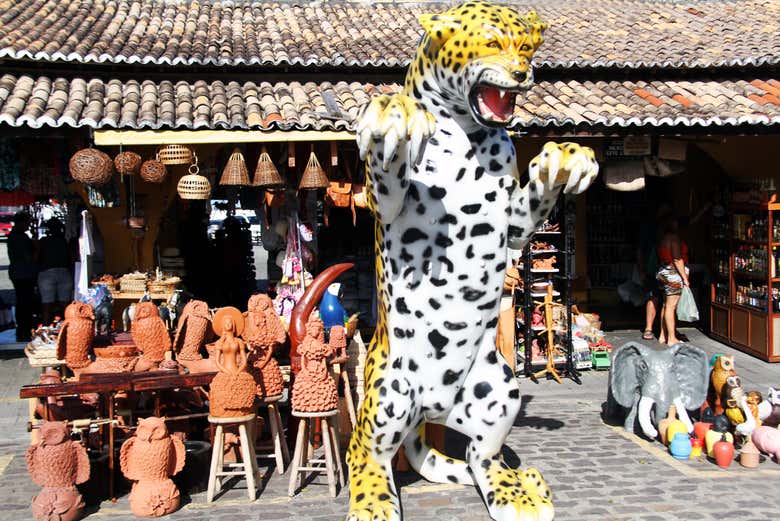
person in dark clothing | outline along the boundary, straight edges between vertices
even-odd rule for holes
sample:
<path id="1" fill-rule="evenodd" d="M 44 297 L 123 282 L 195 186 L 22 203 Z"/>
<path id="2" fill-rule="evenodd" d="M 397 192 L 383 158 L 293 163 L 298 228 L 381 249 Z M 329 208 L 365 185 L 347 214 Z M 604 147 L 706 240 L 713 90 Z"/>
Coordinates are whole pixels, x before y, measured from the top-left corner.
<path id="1" fill-rule="evenodd" d="M 33 316 L 35 305 L 35 291 L 37 272 L 34 256 L 34 242 L 27 233 L 32 221 L 30 214 L 19 212 L 14 217 L 14 225 L 8 236 L 7 247 L 9 259 L 9 277 L 15 289 L 16 305 L 15 310 L 16 332 L 16 341 L 25 342 L 30 340 L 33 327 Z"/>
<path id="2" fill-rule="evenodd" d="M 73 275 L 71 267 L 71 260 L 70 249 L 64 235 L 64 228 L 59 219 L 52 218 L 43 223 L 48 232 L 39 242 L 37 257 L 39 270 L 38 279 L 38 284 L 43 310 L 43 317 L 44 323 L 51 323 L 55 315 L 63 313 L 65 306 L 73 299 Z"/>

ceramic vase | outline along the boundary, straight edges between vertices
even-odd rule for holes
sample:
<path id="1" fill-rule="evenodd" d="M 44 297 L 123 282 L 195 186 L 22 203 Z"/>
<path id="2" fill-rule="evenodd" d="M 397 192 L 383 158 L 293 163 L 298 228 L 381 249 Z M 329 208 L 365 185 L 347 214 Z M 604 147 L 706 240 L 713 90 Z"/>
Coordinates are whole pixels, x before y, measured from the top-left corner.
<path id="1" fill-rule="evenodd" d="M 707 452 L 707 456 L 710 458 L 714 458 L 713 448 L 716 443 L 721 440 L 721 437 L 725 435 L 727 441 L 733 443 L 733 436 L 729 432 L 724 433 L 712 430 L 707 432 L 705 439 L 705 444 Z"/>
<path id="2" fill-rule="evenodd" d="M 717 465 L 722 468 L 728 468 L 731 464 L 734 458 L 735 449 L 733 443 L 727 441 L 725 433 L 723 434 L 720 441 L 716 442 L 713 447 L 713 452 Z"/>
<path id="3" fill-rule="evenodd" d="M 753 442 L 749 439 L 743 446 L 740 452 L 740 464 L 747 468 L 754 468 L 758 467 L 760 460 L 760 455 L 759 451 Z"/>
<path id="4" fill-rule="evenodd" d="M 692 451 L 692 448 L 690 440 L 690 436 L 686 433 L 681 433 L 677 432 L 674 436 L 669 445 L 670 453 L 677 459 L 688 459 Z"/>
<path id="5" fill-rule="evenodd" d="M 670 444 L 674 438 L 676 434 L 681 433 L 688 434 L 688 428 L 686 424 L 680 420 L 675 419 L 670 422 L 666 432 L 666 436 L 667 444 Z"/>
<path id="6" fill-rule="evenodd" d="M 667 430 L 670 424 L 675 420 L 676 416 L 676 408 L 673 404 L 669 409 L 667 417 L 659 421 L 658 426 L 658 430 L 661 440 L 664 445 L 668 445 Z"/>
<path id="7" fill-rule="evenodd" d="M 695 436 L 690 438 L 691 448 L 691 452 L 688 459 L 694 459 L 699 457 L 702 455 L 704 446 L 704 439 Z"/>
<path id="8" fill-rule="evenodd" d="M 712 423 L 701 421 L 703 422 L 696 422 L 694 425 L 694 434 L 698 439 L 704 440 L 707 432 L 712 428 Z"/>

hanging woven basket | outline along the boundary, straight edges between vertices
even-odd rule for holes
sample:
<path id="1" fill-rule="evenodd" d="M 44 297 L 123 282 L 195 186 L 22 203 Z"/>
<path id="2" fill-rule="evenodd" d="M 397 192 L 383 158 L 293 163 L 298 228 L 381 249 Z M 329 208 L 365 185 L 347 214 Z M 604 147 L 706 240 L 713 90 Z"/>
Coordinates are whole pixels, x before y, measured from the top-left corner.
<path id="1" fill-rule="evenodd" d="M 114 165 L 117 172 L 121 175 L 132 175 L 139 171 L 142 163 L 142 159 L 140 155 L 131 151 L 125 151 L 119 153 L 114 159 Z"/>
<path id="2" fill-rule="evenodd" d="M 326 188 L 329 182 L 327 177 L 314 152 L 312 150 L 310 157 L 299 184 L 299 189 L 311 189 Z"/>
<path id="3" fill-rule="evenodd" d="M 90 148 L 77 151 L 71 158 L 69 162 L 69 167 L 71 175 L 74 179 L 83 183 L 98 186 L 106 184 L 111 178 L 113 167 L 113 162 L 109 156 L 100 150 Z"/>
<path id="4" fill-rule="evenodd" d="M 179 181 L 177 185 L 177 191 L 181 199 L 186 200 L 206 200 L 210 198 L 211 190 L 211 186 L 207 178 L 199 174 L 199 168 L 197 164 L 197 156 L 194 156 L 193 163 L 190 165 L 188 174 L 183 176 Z"/>
<path id="5" fill-rule="evenodd" d="M 160 162 L 165 165 L 184 165 L 192 163 L 193 154 L 192 150 L 187 146 L 178 144 L 171 144 L 160 147 L 157 156 Z"/>
<path id="6" fill-rule="evenodd" d="M 282 178 L 264 146 L 255 171 L 252 186 L 260 187 L 264 186 L 271 187 L 284 186 L 284 179 Z"/>
<path id="7" fill-rule="evenodd" d="M 151 183 L 162 183 L 168 173 L 165 165 L 157 159 L 152 159 L 144 162 L 141 166 L 139 176 L 145 181 Z"/>
<path id="8" fill-rule="evenodd" d="M 250 184 L 248 170 L 243 155 L 238 148 L 235 148 L 231 154 L 223 171 L 219 184 L 223 186 L 249 186 Z"/>

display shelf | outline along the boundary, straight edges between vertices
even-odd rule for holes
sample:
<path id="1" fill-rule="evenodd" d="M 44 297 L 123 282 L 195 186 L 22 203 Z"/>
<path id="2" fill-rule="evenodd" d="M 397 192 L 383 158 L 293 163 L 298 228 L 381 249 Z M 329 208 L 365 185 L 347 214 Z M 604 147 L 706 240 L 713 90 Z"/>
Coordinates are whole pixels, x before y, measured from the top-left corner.
<path id="1" fill-rule="evenodd" d="M 745 304 L 732 303 L 731 306 L 734 308 L 752 312 L 757 313 L 765 314 L 769 314 L 768 310 L 764 308 Z"/>
<path id="2" fill-rule="evenodd" d="M 728 304 L 724 304 L 713 301 L 711 304 L 712 306 L 723 309 L 728 309 L 729 307 L 729 305 Z"/>
<path id="3" fill-rule="evenodd" d="M 744 271 L 733 270 L 733 275 L 736 277 L 750 278 L 756 280 L 761 280 L 763 281 L 767 279 L 768 275 L 767 273 L 763 273 Z"/>

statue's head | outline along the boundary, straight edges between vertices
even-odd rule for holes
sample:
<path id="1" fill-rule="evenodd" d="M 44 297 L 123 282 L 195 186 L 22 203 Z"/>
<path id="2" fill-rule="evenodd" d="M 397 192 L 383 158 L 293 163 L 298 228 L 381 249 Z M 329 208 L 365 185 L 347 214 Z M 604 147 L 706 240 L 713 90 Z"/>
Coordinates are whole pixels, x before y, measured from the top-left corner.
<path id="1" fill-rule="evenodd" d="M 64 313 L 66 319 L 81 319 L 94 320 L 94 311 L 91 305 L 81 302 L 73 302 L 67 306 Z"/>
<path id="2" fill-rule="evenodd" d="M 478 124 L 489 127 L 506 126 L 512 119 L 517 94 L 530 88 L 533 82 L 531 58 L 542 42 L 542 34 L 547 26 L 533 10 L 523 16 L 512 8 L 487 2 L 465 2 L 443 13 L 420 15 L 420 22 L 426 33 L 422 46 L 426 46 L 424 58 L 412 65 L 420 79 L 415 88 L 427 90 L 426 81 L 435 81 L 442 96 L 461 110 L 469 112 Z M 416 81 L 413 77 L 407 79 L 407 87 L 409 81 Z"/>

